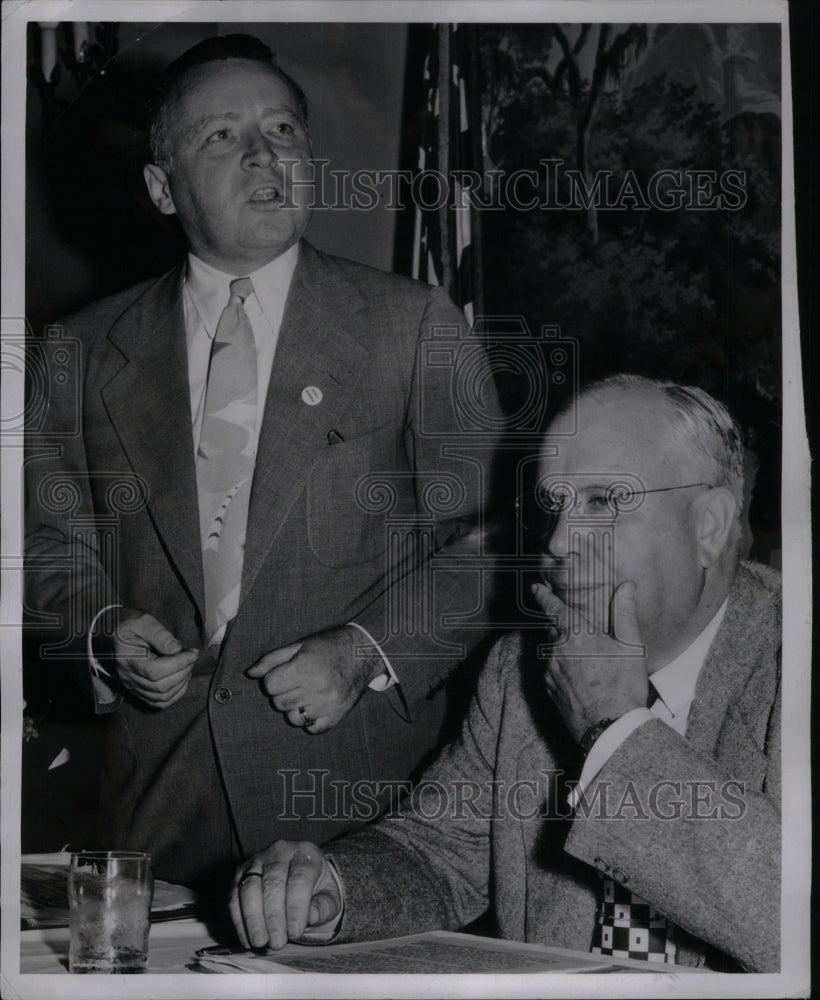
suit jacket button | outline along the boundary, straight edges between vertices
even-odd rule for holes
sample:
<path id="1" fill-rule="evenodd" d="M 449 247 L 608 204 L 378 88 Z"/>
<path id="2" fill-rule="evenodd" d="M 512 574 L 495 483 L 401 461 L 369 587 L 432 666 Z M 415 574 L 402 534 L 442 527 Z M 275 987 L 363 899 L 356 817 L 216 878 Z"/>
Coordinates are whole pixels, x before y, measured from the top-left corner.
<path id="1" fill-rule="evenodd" d="M 232 691 L 226 687 L 218 687 L 214 693 L 214 698 L 216 702 L 223 705 L 229 703 L 232 698 Z"/>
<path id="2" fill-rule="evenodd" d="M 611 871 L 611 876 L 613 880 L 624 886 L 628 881 L 628 876 L 624 871 L 617 867 L 613 867 Z"/>
<path id="3" fill-rule="evenodd" d="M 594 860 L 594 864 L 597 869 L 601 872 L 605 874 L 609 874 L 609 866 L 607 862 L 603 859 L 597 856 Z"/>

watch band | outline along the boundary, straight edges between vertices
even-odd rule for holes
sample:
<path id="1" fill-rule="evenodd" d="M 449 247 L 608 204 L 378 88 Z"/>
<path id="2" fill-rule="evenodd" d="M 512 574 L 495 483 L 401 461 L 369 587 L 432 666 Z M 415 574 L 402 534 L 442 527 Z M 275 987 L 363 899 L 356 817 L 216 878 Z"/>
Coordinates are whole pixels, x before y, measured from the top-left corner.
<path id="1" fill-rule="evenodd" d="M 615 720 L 607 717 L 600 720 L 588 728 L 581 737 L 579 744 L 584 760 L 588 756 L 592 748 L 595 743 L 603 733 Z"/>

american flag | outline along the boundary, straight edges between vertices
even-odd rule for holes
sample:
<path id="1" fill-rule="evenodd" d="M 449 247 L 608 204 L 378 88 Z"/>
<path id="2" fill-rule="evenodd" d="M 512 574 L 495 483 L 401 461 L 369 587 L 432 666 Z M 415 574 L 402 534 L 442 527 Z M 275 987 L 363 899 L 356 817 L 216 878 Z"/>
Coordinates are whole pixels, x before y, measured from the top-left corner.
<path id="1" fill-rule="evenodd" d="M 416 198 L 412 273 L 414 277 L 445 288 L 456 303 L 462 308 L 470 324 L 482 311 L 479 212 L 471 204 L 454 171 L 481 169 L 479 96 L 477 83 L 478 59 L 476 28 L 470 25 L 441 24 L 431 26 L 424 65 L 425 112 L 418 161 L 418 172 L 437 171 L 446 181 L 431 179 L 420 186 L 421 198 Z"/>

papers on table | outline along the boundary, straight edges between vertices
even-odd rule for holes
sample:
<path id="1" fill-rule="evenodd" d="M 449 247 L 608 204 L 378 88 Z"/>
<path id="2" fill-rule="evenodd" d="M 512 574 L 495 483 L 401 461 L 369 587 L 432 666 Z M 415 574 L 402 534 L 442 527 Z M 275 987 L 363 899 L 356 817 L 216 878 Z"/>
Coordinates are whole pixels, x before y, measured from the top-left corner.
<path id="1" fill-rule="evenodd" d="M 551 972 L 576 973 L 639 972 L 652 973 L 701 971 L 647 962 L 614 960 L 561 949 L 441 931 L 365 943 L 317 947 L 289 945 L 280 951 L 261 954 L 246 951 L 227 955 L 213 955 L 199 958 L 198 965 L 205 971 L 220 973 L 250 972 L 255 973 L 418 974 L 490 973 L 494 974 Z"/>

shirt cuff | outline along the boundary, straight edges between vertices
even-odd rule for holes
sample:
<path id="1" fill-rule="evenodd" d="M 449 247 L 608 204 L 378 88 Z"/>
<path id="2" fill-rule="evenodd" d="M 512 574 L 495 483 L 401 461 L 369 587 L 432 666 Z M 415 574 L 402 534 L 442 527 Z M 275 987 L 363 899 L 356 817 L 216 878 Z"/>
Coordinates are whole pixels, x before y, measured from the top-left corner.
<path id="1" fill-rule="evenodd" d="M 336 936 L 344 915 L 344 892 L 341 880 L 333 860 L 325 855 L 329 870 L 336 884 L 341 902 L 341 907 L 339 913 L 323 924 L 306 927 L 299 939 L 300 942 L 319 943 L 325 943 L 330 941 Z"/>
<path id="2" fill-rule="evenodd" d="M 577 786 L 569 793 L 568 802 L 571 808 L 575 810 L 583 793 L 609 759 L 634 730 L 644 723 L 654 718 L 649 709 L 640 707 L 627 712 L 607 727 L 593 745 L 584 763 Z"/>
<path id="3" fill-rule="evenodd" d="M 394 685 L 400 682 L 385 654 L 379 645 L 365 628 L 356 622 L 351 621 L 346 624 L 356 628 L 365 635 L 370 645 L 372 645 L 378 653 L 384 663 L 385 671 L 371 681 L 368 685 L 370 689 L 379 692 L 385 691 Z"/>
<path id="4" fill-rule="evenodd" d="M 119 696 L 104 679 L 112 676 L 94 656 L 92 639 L 99 621 L 106 612 L 123 606 L 119 604 L 112 604 L 104 607 L 93 618 L 86 637 L 86 650 L 89 663 L 93 674 L 92 683 L 98 704 L 104 705 L 116 701 Z"/>

